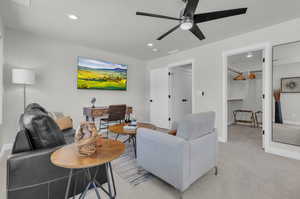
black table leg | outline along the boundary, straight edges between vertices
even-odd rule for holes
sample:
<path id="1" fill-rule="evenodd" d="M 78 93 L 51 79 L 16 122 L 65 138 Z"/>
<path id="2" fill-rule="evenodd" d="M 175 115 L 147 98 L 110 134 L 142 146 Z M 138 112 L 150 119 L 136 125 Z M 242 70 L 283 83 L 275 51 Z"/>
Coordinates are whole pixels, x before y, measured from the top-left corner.
<path id="1" fill-rule="evenodd" d="M 96 193 L 97 199 L 101 199 L 99 191 L 97 190 L 98 186 L 101 190 L 103 190 L 106 195 L 110 198 L 108 199 L 115 199 L 116 195 L 116 188 L 113 173 L 111 165 L 111 163 L 105 163 L 105 168 L 107 179 L 108 186 L 108 190 L 105 189 L 96 179 L 99 169 L 99 167 L 97 167 L 94 175 L 92 176 L 89 168 L 84 169 L 85 175 L 88 180 L 88 183 L 84 190 L 81 194 L 79 198 L 79 199 L 83 199 L 85 198 L 87 193 L 90 189 L 94 189 L 95 193 Z M 67 188 L 66 195 L 65 199 L 67 199 L 68 195 L 68 191 L 70 186 L 71 178 L 69 177 L 68 185 Z"/>
<path id="2" fill-rule="evenodd" d="M 106 190 L 96 179 L 95 181 L 96 185 L 102 190 L 106 193 L 109 198 L 110 199 L 115 199 L 116 195 L 117 195 L 115 183 L 112 169 L 111 163 L 106 163 L 105 165 L 106 169 L 106 173 L 108 186 L 108 190 Z"/>
<path id="3" fill-rule="evenodd" d="M 134 134 L 132 137 L 134 150 L 135 156 L 135 158 L 137 158 L 136 147 L 136 137 Z"/>
<path id="4" fill-rule="evenodd" d="M 137 157 L 136 150 L 136 135 L 129 135 L 129 138 L 124 141 L 123 143 L 129 142 L 130 144 L 131 142 L 131 140 L 133 145 L 135 156 L 136 157 Z"/>
<path id="5" fill-rule="evenodd" d="M 65 194 L 65 199 L 68 199 L 69 191 L 72 177 L 73 171 L 73 169 L 70 169 L 68 180 Z"/>

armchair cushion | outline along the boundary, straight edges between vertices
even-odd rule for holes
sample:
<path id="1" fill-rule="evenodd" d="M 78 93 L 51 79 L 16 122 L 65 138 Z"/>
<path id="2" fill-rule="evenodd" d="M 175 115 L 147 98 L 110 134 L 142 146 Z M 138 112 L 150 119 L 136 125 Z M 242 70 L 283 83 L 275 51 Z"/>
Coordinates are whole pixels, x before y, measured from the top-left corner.
<path id="1" fill-rule="evenodd" d="M 175 187 L 181 190 L 185 189 L 188 176 L 189 176 L 189 146 L 188 142 L 181 138 L 174 136 L 155 130 L 143 128 L 139 128 L 137 131 L 137 160 L 138 164 L 146 170 L 158 177 L 171 184 Z"/>
<path id="2" fill-rule="evenodd" d="M 186 140 L 193 140 L 201 137 L 213 132 L 214 131 L 215 119 L 215 113 L 213 112 L 206 112 L 202 113 L 194 114 L 187 115 L 184 119 L 179 122 L 178 123 L 177 136 L 182 138 Z"/>

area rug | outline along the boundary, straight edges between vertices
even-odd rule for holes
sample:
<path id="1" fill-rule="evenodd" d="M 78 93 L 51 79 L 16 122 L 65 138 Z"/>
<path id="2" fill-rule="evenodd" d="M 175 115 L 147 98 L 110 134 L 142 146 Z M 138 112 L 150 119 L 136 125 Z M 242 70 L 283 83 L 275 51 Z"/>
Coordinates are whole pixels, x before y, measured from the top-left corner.
<path id="1" fill-rule="evenodd" d="M 147 181 L 151 179 L 152 175 L 148 172 L 142 168 L 138 166 L 137 161 L 134 154 L 134 149 L 132 143 L 126 143 L 126 149 L 123 155 L 121 156 L 117 159 L 113 161 L 112 162 L 112 166 L 115 173 L 120 177 L 129 183 L 130 185 L 135 186 Z"/>

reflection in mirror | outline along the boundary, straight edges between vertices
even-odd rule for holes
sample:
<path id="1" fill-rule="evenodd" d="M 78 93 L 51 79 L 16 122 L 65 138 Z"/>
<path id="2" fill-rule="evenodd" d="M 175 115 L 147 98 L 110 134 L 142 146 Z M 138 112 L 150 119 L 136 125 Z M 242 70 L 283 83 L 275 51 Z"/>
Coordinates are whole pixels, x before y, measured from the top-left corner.
<path id="1" fill-rule="evenodd" d="M 274 142 L 278 142 L 291 145 L 295 145 L 300 146 L 300 104 L 299 106 L 300 98 L 300 42 L 295 42 L 281 45 L 273 47 L 273 129 L 272 138 Z"/>

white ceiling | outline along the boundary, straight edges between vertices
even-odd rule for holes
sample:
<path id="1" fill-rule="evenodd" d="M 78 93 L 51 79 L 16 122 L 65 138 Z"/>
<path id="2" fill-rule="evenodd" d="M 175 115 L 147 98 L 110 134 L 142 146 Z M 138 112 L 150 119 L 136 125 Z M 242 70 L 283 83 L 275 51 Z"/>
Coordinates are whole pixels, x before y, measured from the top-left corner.
<path id="1" fill-rule="evenodd" d="M 249 7 L 247 15 L 233 17 L 201 24 L 199 26 L 206 36 L 206 40 L 200 41 L 188 32 L 178 30 L 170 36 L 159 42 L 154 40 L 159 36 L 171 28 L 176 25 L 176 21 L 144 17 L 135 15 L 135 11 L 143 11 L 172 16 L 177 17 L 183 5 L 182 0 L 31 0 L 31 6 L 27 7 L 18 5 L 10 0 L 0 0 L 0 12 L 3 16 L 5 25 L 11 28 L 27 31 L 47 36 L 53 38 L 66 40 L 80 44 L 134 57 L 140 59 L 151 59 L 167 55 L 169 51 L 179 49 L 180 51 L 198 46 L 257 29 L 299 17 L 300 0 L 294 0 L 285 1 L 279 0 L 201 0 L 196 13 L 243 7 Z M 81 18 L 77 21 L 71 21 L 65 15 L 69 13 L 74 13 Z M 145 45 L 150 42 L 154 43 L 159 52 L 152 52 L 150 48 Z"/>

